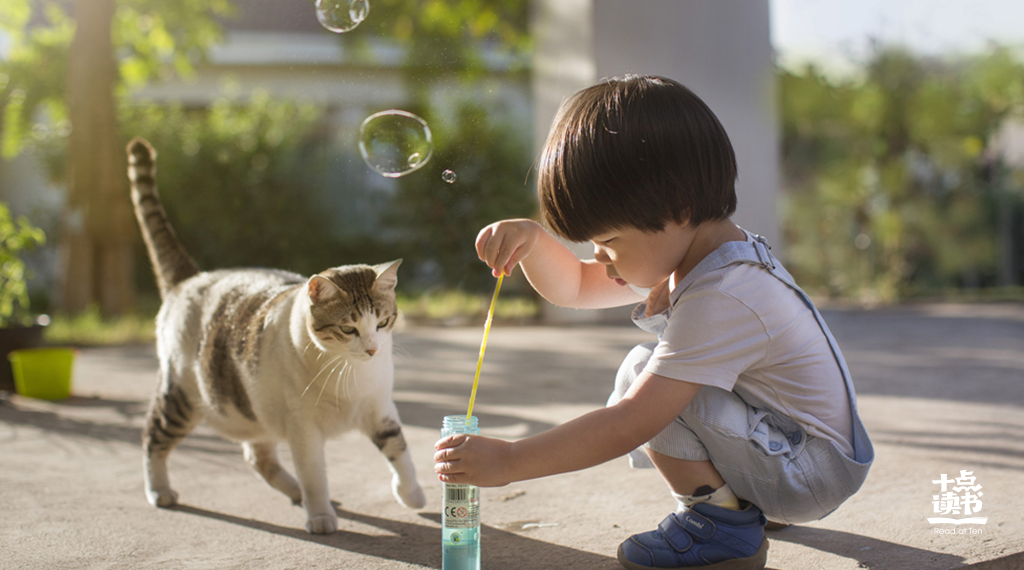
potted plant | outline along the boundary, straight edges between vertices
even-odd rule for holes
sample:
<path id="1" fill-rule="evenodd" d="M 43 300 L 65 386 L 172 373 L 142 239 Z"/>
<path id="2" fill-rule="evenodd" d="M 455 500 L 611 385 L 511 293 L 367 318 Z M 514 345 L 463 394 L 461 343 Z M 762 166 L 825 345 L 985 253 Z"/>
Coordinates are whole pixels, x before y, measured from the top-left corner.
<path id="1" fill-rule="evenodd" d="M 6 204 L 0 202 L 0 390 L 14 391 L 13 375 L 6 356 L 14 350 L 42 345 L 42 331 L 49 320 L 44 317 L 37 320 L 30 315 L 27 279 L 32 276 L 26 269 L 22 254 L 45 243 L 45 234 L 22 216 L 15 219 Z"/>

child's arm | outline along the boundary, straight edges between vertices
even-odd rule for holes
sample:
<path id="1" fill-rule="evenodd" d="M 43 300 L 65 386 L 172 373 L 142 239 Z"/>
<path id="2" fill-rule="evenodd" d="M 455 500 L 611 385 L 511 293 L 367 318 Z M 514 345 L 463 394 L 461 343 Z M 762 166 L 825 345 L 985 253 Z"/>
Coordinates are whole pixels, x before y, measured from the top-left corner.
<path id="1" fill-rule="evenodd" d="M 574 308 L 606 308 L 637 302 L 643 298 L 628 287 L 621 286 L 608 277 L 604 266 L 594 261 L 581 261 L 571 251 L 534 221 L 525 219 L 516 219 L 497 222 L 484 228 L 477 236 L 476 245 L 479 258 L 492 268 L 495 277 L 502 272 L 509 275 L 517 263 L 521 265 L 529 282 L 544 298 L 556 305 Z"/>
<path id="2" fill-rule="evenodd" d="M 477 436 L 458 435 L 446 437 L 435 444 L 435 470 L 442 482 L 471 484 L 479 486 L 500 486 L 513 482 L 583 469 L 599 464 L 625 454 L 648 441 L 670 424 L 690 403 L 702 386 L 645 372 L 640 375 L 622 400 L 613 406 L 596 410 L 535 436 L 512 442 Z"/>

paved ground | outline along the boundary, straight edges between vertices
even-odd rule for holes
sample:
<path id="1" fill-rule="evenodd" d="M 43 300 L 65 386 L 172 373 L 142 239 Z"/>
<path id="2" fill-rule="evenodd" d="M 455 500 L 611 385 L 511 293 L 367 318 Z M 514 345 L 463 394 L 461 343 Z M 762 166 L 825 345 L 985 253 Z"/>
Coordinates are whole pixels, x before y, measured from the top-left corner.
<path id="1" fill-rule="evenodd" d="M 420 513 L 402 508 L 391 499 L 385 462 L 370 442 L 351 434 L 328 445 L 330 486 L 341 516 L 339 533 L 323 538 L 305 534 L 303 512 L 248 471 L 238 447 L 202 427 L 171 456 L 171 476 L 184 504 L 171 511 L 148 506 L 142 492 L 140 425 L 156 374 L 153 351 L 146 347 L 82 350 L 76 367 L 74 397 L 58 404 L 15 397 L 0 408 L 0 568 L 350 568 L 440 568 L 440 486 L 432 476 L 430 459 L 443 415 L 465 411 L 481 331 L 477 328 L 412 327 L 399 335 L 400 353 L 396 398 L 429 503 Z M 990 570 L 1024 567 L 1024 306 L 939 306 L 867 312 L 828 312 L 826 316 L 844 348 L 857 383 L 863 417 L 877 448 L 877 462 L 862 491 L 825 520 L 770 533 L 770 569 L 945 569 L 969 566 Z M 483 563 L 490 569 L 615 569 L 615 548 L 627 535 L 651 529 L 674 505 L 655 473 L 632 470 L 620 459 L 586 471 L 483 491 Z M 625 351 L 648 336 L 632 327 L 559 328 L 498 326 L 492 332 L 477 407 L 484 434 L 513 438 L 536 433 L 604 403 L 614 371 Z M 940 474 L 957 477 L 961 469 L 972 471 L 983 488 L 983 511 L 989 523 L 970 527 L 971 534 L 941 535 L 927 521 Z"/>

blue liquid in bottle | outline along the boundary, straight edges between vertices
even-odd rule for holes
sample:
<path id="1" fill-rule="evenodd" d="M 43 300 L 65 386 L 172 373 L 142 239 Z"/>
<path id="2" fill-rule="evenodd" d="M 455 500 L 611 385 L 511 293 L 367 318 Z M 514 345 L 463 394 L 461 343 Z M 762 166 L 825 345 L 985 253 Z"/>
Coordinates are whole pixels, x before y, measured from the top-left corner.
<path id="1" fill-rule="evenodd" d="M 442 519 L 442 570 L 480 570 L 481 565 L 479 504 L 479 487 L 462 484 L 443 484 L 444 497 Z M 478 417 L 472 416 L 467 424 L 465 415 L 444 416 L 441 438 L 457 434 L 479 435 Z"/>

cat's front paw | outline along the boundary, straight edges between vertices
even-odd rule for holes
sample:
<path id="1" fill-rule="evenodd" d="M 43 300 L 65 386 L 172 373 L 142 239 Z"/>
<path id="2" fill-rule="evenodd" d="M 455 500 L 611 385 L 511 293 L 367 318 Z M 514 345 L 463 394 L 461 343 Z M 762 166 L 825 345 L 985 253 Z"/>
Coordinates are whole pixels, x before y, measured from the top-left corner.
<path id="1" fill-rule="evenodd" d="M 329 514 L 318 515 L 309 517 L 306 524 L 306 530 L 312 534 L 330 534 L 335 532 L 338 527 L 338 519 L 336 513 L 327 513 Z"/>
<path id="2" fill-rule="evenodd" d="M 166 488 L 161 490 L 147 489 L 146 494 L 148 502 L 155 507 L 166 508 L 173 506 L 178 502 L 178 494 L 172 489 Z"/>
<path id="3" fill-rule="evenodd" d="M 396 477 L 392 480 L 392 486 L 393 494 L 400 504 L 412 509 L 418 509 L 423 508 L 426 504 L 426 498 L 424 493 L 418 482 L 414 480 L 410 483 L 404 483 Z"/>

